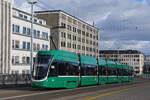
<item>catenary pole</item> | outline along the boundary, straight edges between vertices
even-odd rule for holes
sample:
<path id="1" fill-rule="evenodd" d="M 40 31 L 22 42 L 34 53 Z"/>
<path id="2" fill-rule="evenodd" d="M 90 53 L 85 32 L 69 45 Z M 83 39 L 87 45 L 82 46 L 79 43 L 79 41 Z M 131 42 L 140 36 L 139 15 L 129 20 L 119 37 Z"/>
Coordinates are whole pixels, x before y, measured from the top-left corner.
<path id="1" fill-rule="evenodd" d="M 33 25 L 34 21 L 33 23 L 34 19 L 34 10 L 33 12 L 34 9 L 33 8 L 34 4 L 38 3 L 36 2 L 28 2 L 31 6 L 31 39 L 30 48 L 31 46 L 30 51 L 30 81 L 32 77 L 33 61 Z"/>

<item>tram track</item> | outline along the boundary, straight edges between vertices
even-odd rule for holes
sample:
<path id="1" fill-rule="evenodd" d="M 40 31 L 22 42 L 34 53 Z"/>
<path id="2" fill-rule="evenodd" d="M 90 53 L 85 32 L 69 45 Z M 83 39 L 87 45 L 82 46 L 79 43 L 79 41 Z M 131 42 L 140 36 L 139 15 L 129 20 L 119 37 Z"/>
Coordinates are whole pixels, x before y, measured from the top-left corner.
<path id="1" fill-rule="evenodd" d="M 140 79 L 142 80 L 135 80 L 132 82 L 128 83 L 112 84 L 100 85 L 92 86 L 82 87 L 71 89 L 47 89 L 35 88 L 31 88 L 29 87 L 25 89 L 26 88 L 18 89 L 20 88 L 12 89 L 14 88 L 8 89 L 0 89 L 0 100 L 17 100 L 15 99 L 22 100 L 35 100 L 30 98 L 34 98 L 39 96 L 43 98 L 47 97 L 48 96 L 49 96 L 54 99 L 58 97 L 63 97 L 72 95 L 77 94 L 84 93 L 88 93 L 93 92 L 97 90 L 103 90 L 111 88 L 120 87 L 139 84 L 146 82 L 149 82 L 149 80 L 144 80 Z M 5 91 L 5 93 L 1 93 L 3 92 Z M 37 97 L 36 100 L 39 100 L 38 99 Z M 27 98 L 29 99 L 24 99 Z"/>

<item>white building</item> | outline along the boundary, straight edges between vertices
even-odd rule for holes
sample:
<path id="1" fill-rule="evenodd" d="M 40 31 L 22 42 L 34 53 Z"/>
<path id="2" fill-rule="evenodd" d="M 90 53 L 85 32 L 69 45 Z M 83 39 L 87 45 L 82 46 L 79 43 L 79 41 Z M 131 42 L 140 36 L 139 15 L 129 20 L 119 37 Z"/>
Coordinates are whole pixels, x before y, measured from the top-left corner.
<path id="1" fill-rule="evenodd" d="M 10 53 L 11 55 L 10 50 L 11 52 L 11 45 L 10 47 L 11 43 L 11 20 L 12 16 L 11 18 L 12 14 L 11 16 L 12 10 L 12 5 L 13 1 L 11 0 L 0 0 L 0 74 L 4 74 L 9 73 L 10 68 L 11 64 L 10 60 L 11 58 Z"/>
<path id="2" fill-rule="evenodd" d="M 13 8 L 12 13 L 12 35 L 11 39 L 12 43 L 11 55 L 12 59 L 12 66 L 10 68 L 10 73 L 29 73 L 30 67 L 29 63 L 30 61 L 30 45 L 31 37 L 30 39 L 31 31 L 31 16 L 30 14 L 17 9 Z M 39 19 L 35 17 L 34 19 L 34 23 L 33 28 L 34 28 L 33 37 L 34 37 L 33 42 L 34 43 L 33 46 L 34 52 L 33 56 L 35 57 L 37 53 L 37 51 L 42 50 L 49 50 L 50 48 L 50 40 L 49 42 L 50 28 L 46 25 L 46 21 Z"/>
<path id="3" fill-rule="evenodd" d="M 133 67 L 135 72 L 138 76 L 139 73 L 140 75 L 143 74 L 144 58 L 144 54 L 136 50 L 100 50 L 99 55 L 100 55 L 99 57 L 103 59 L 107 59 L 112 61 L 122 63 L 120 64 L 125 64 L 129 65 Z"/>

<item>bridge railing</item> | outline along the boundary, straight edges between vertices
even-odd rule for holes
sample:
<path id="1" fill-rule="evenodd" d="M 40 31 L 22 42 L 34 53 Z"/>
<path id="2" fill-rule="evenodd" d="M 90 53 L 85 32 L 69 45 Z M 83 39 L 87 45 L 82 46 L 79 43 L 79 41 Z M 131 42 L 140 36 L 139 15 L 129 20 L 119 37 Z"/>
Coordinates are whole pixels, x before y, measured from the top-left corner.
<path id="1" fill-rule="evenodd" d="M 0 85 L 4 85 L 17 84 L 30 84 L 30 75 L 28 74 L 15 74 L 1 75 L 0 73 Z"/>

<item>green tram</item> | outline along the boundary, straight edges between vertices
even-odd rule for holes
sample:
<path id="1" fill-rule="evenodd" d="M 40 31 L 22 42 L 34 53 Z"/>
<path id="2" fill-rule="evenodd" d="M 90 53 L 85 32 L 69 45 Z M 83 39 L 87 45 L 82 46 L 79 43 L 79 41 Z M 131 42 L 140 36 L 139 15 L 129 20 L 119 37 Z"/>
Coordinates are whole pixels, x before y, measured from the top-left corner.
<path id="1" fill-rule="evenodd" d="M 51 51 L 39 51 L 35 60 L 32 77 L 32 85 L 33 87 L 52 88 L 75 88 L 80 86 L 97 85 L 101 85 L 114 83 L 129 82 L 133 80 L 133 74 L 132 76 L 133 70 L 132 66 L 124 65 L 110 61 L 99 59 L 98 59 L 91 57 L 66 51 L 58 50 L 53 50 Z"/>

